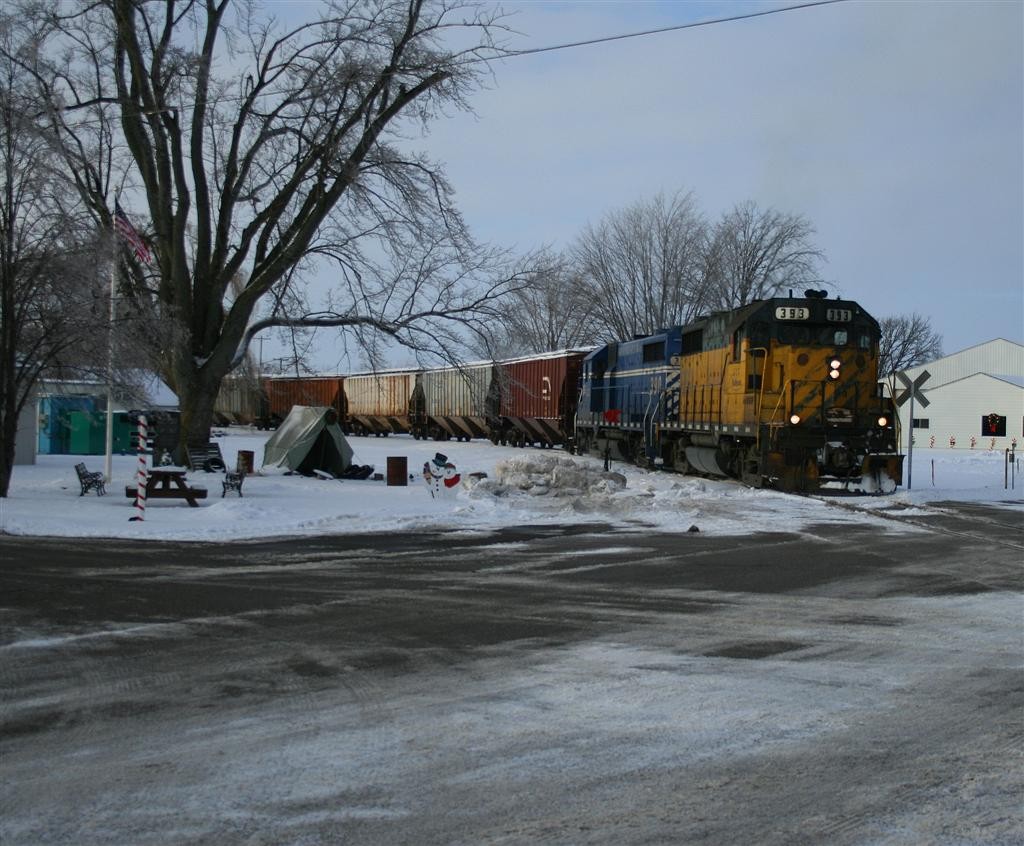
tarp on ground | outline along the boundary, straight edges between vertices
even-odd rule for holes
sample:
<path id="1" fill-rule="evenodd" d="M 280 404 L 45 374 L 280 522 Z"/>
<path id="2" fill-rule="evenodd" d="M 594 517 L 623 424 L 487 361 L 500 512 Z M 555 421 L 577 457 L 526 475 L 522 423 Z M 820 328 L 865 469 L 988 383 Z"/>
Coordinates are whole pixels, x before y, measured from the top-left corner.
<path id="1" fill-rule="evenodd" d="M 289 414 L 266 443 L 264 451 L 263 466 L 285 468 L 304 475 L 313 475 L 316 470 L 324 471 L 339 477 L 351 464 L 353 452 L 340 428 L 336 411 L 329 407 L 293 406 Z"/>

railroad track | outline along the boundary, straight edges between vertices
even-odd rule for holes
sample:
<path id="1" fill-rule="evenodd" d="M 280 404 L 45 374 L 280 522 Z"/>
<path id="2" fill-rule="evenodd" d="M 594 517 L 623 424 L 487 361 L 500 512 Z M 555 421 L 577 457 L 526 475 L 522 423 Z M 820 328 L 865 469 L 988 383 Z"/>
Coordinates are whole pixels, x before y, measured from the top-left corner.
<path id="1" fill-rule="evenodd" d="M 986 513 L 979 513 L 982 508 L 968 503 L 958 504 L 954 507 L 930 504 L 912 506 L 913 511 L 927 514 L 902 514 L 897 511 L 881 511 L 860 506 L 855 503 L 815 494 L 805 495 L 820 500 L 831 506 L 905 525 L 911 525 L 932 532 L 954 536 L 1024 551 L 1024 514 L 1015 522 L 1005 522 L 998 520 Z M 977 530 L 969 525 L 965 527 L 942 525 L 932 521 L 944 519 L 961 523 L 976 524 L 980 523 L 1002 532 L 1016 535 L 1016 537 L 1000 537 Z"/>

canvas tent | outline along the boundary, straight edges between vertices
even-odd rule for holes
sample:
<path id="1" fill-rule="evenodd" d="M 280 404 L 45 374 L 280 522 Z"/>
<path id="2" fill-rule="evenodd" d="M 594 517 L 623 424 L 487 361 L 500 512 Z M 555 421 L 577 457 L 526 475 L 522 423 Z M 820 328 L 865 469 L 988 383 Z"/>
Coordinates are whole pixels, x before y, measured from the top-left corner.
<path id="1" fill-rule="evenodd" d="M 337 477 L 345 472 L 351 463 L 353 453 L 338 424 L 337 412 L 333 408 L 323 407 L 293 406 L 287 417 L 265 445 L 263 467 L 282 467 L 304 475 L 312 475 L 316 470 L 325 471 Z"/>

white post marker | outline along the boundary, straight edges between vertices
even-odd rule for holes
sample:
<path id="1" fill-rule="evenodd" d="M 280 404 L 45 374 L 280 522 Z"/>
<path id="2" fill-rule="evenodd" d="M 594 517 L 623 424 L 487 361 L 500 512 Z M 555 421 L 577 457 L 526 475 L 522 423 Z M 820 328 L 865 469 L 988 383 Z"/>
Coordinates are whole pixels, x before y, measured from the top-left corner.
<path id="1" fill-rule="evenodd" d="M 147 423 L 145 415 L 140 415 L 138 423 L 138 466 L 136 482 L 137 489 L 135 503 L 137 512 L 135 516 L 131 517 L 129 521 L 144 521 L 145 517 L 147 473 L 146 457 Z"/>

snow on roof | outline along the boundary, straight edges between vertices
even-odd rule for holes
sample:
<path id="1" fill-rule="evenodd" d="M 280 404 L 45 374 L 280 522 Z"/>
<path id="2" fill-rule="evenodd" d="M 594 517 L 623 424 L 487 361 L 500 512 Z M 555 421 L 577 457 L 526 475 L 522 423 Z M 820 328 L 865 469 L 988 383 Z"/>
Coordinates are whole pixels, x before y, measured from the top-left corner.
<path id="1" fill-rule="evenodd" d="M 999 376 L 992 374 L 983 372 L 979 372 L 960 377 L 934 386 L 926 385 L 923 389 L 924 394 L 944 389 L 950 386 L 980 378 L 999 381 L 1019 387 L 1024 388 L 1024 376 Z"/>

